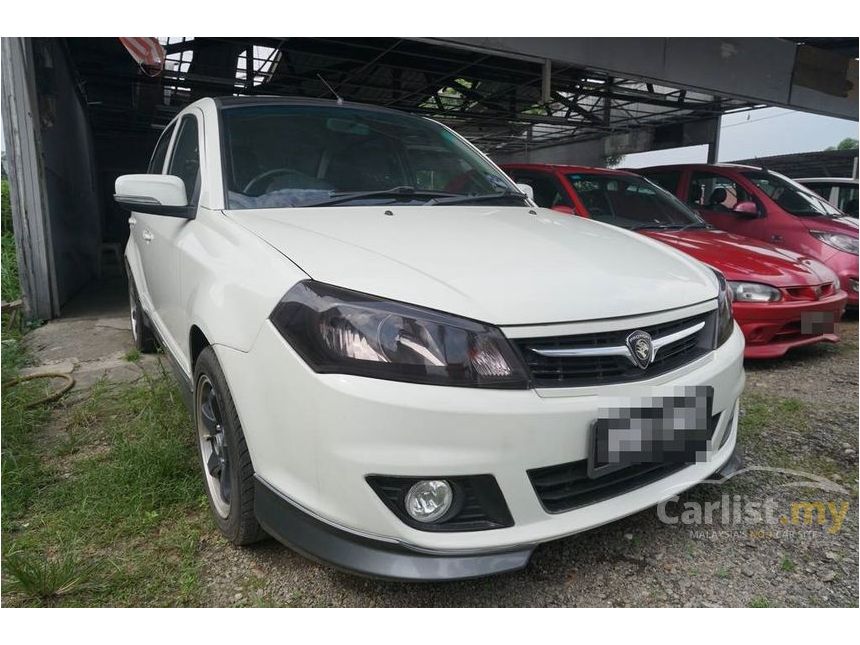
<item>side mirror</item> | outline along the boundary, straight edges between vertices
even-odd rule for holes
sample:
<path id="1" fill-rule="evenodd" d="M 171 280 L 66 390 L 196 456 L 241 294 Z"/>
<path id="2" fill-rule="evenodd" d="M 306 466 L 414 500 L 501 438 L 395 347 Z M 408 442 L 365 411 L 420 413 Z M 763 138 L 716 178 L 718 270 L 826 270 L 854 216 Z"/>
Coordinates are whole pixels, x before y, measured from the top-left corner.
<path id="1" fill-rule="evenodd" d="M 559 212 L 571 215 L 576 215 L 576 211 L 573 207 L 563 204 L 558 204 L 551 207 L 551 209 Z"/>
<path id="2" fill-rule="evenodd" d="M 744 218 L 756 218 L 759 214 L 757 203 L 750 201 L 743 201 L 737 203 L 732 210 L 735 213 Z"/>
<path id="3" fill-rule="evenodd" d="M 520 183 L 516 183 L 516 187 L 522 192 L 532 201 L 534 201 L 534 195 L 533 188 L 529 185 Z"/>
<path id="4" fill-rule="evenodd" d="M 189 219 L 193 219 L 195 215 L 195 209 L 189 206 L 184 182 L 180 177 L 170 175 L 144 174 L 122 175 L 116 179 L 114 200 L 121 206 L 129 210 L 136 212 Z"/>

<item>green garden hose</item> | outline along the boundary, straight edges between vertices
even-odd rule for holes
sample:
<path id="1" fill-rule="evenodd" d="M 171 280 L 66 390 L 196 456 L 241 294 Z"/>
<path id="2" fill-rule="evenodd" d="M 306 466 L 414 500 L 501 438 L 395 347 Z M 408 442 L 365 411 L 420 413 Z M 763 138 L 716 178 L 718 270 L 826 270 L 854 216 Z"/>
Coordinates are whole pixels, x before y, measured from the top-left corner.
<path id="1" fill-rule="evenodd" d="M 49 373 L 39 373 L 21 377 L 17 377 L 2 384 L 2 390 L 6 389 L 24 382 L 42 378 L 60 378 L 66 380 L 66 383 L 59 389 L 38 400 L 26 404 L 25 408 L 29 409 L 43 404 L 52 402 L 57 400 L 74 387 L 75 383 L 75 379 L 68 374 L 51 372 Z"/>

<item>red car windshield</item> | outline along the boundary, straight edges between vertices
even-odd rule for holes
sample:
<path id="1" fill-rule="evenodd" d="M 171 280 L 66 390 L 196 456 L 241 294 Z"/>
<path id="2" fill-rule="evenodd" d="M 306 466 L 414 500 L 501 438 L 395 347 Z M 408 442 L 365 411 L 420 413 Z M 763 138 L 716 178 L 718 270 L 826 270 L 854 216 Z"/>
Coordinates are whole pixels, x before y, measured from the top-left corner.
<path id="1" fill-rule="evenodd" d="M 794 215 L 801 216 L 826 216 L 830 217 L 841 216 L 841 212 L 812 191 L 783 176 L 773 172 L 765 171 L 755 171 L 741 173 L 767 195 L 784 210 Z"/>
<path id="2" fill-rule="evenodd" d="M 707 223 L 675 197 L 655 184 L 641 177 L 629 175 L 596 174 L 576 173 L 567 175 L 567 179 L 576 192 L 592 219 L 630 229 L 669 229 L 710 228 Z"/>

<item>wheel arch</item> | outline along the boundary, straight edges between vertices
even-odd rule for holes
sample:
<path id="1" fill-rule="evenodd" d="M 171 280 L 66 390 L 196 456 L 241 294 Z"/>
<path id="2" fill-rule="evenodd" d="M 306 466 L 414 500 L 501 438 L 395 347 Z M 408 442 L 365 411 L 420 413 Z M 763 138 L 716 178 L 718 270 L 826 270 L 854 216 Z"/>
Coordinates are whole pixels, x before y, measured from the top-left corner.
<path id="1" fill-rule="evenodd" d="M 203 350 L 211 344 L 204 332 L 198 325 L 194 324 L 191 327 L 189 334 L 189 354 L 191 370 L 193 374 L 198 357 Z"/>

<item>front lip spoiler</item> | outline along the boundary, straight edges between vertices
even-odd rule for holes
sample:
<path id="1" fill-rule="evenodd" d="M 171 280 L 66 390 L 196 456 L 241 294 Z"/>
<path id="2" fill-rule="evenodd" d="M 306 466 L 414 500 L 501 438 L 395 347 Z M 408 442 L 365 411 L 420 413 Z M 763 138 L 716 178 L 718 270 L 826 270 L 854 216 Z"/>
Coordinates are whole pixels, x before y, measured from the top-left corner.
<path id="1" fill-rule="evenodd" d="M 309 558 L 357 575 L 401 581 L 418 582 L 438 582 L 470 579 L 517 571 L 527 565 L 535 547 L 530 546 L 499 552 L 457 554 L 431 553 L 420 551 L 398 542 L 389 542 L 351 533 L 311 516 L 259 478 L 255 476 L 255 514 L 262 527 L 280 542 Z"/>

